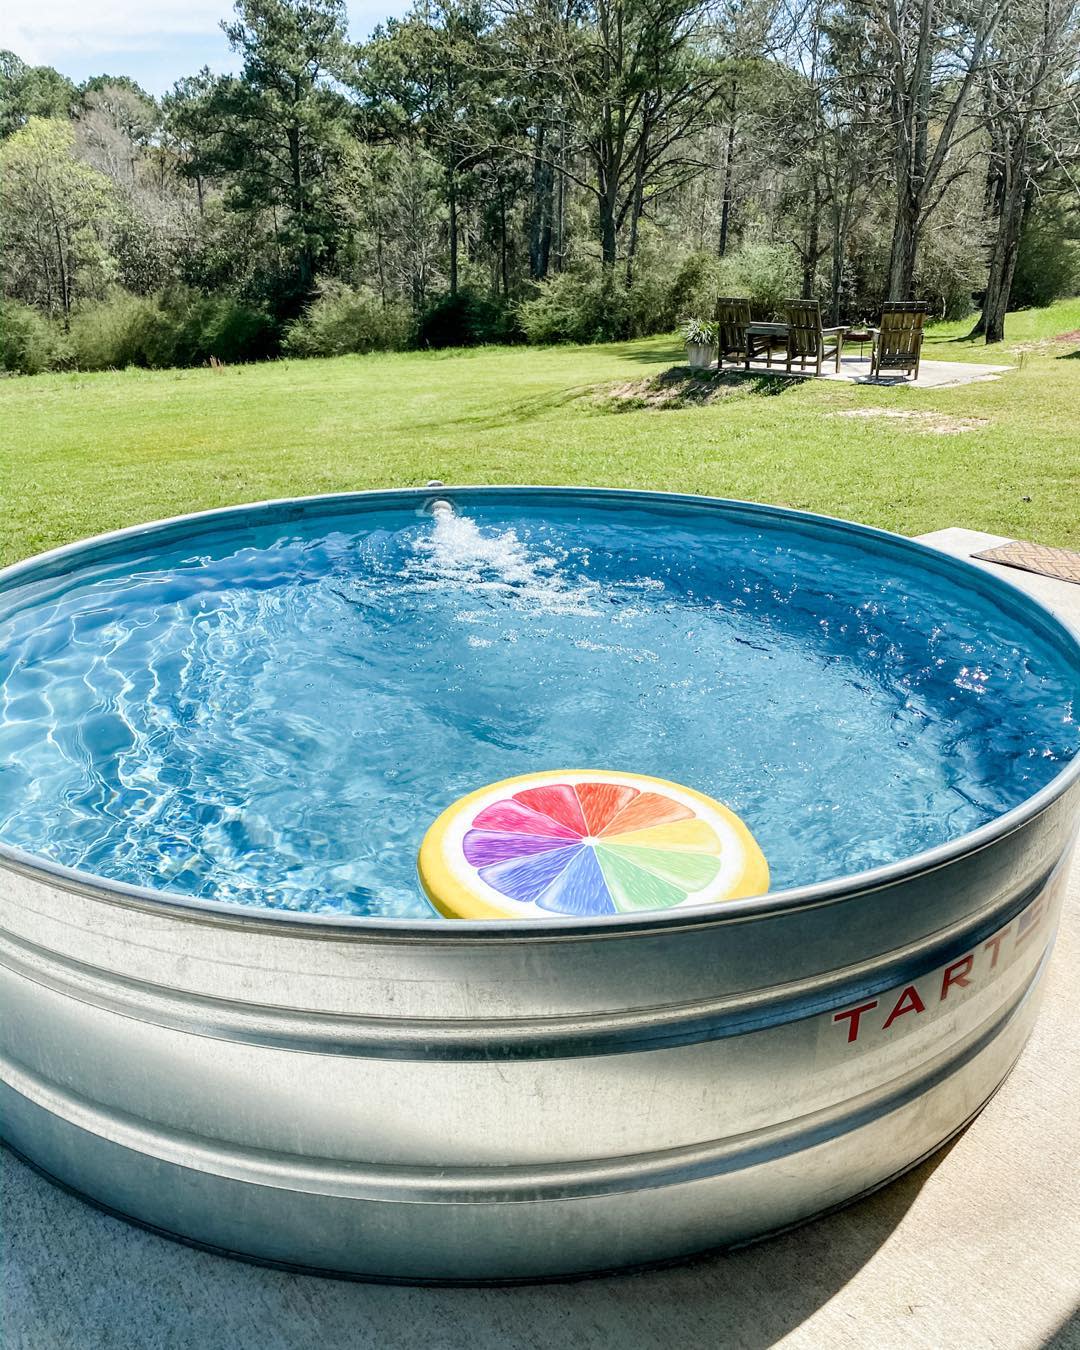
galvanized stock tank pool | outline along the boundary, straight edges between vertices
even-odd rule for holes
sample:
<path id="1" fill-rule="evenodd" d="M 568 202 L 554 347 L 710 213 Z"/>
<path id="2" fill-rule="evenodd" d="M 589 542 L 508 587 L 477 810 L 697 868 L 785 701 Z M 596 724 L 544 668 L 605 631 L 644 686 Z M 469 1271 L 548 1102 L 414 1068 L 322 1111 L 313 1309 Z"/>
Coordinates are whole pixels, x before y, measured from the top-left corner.
<path id="1" fill-rule="evenodd" d="M 1004 581 L 894 535 L 793 511 L 686 496 L 576 489 L 468 488 L 355 494 L 231 508 L 120 532 L 32 559 L 0 574 L 0 971 L 3 1131 L 8 1143 L 49 1175 L 125 1217 L 223 1251 L 311 1269 L 379 1278 L 463 1281 L 555 1276 L 667 1259 L 768 1234 L 851 1199 L 909 1168 L 960 1129 L 999 1086 L 1030 1033 L 1052 944 L 1080 802 L 1080 647 L 1053 617 Z M 671 885 L 654 889 L 664 908 L 577 911 L 558 899 L 526 920 L 448 921 L 431 909 L 417 880 L 416 853 L 431 822 L 460 798 L 506 778 L 574 770 L 653 776 L 725 804 L 753 831 L 771 870 L 770 893 L 703 905 Z"/>

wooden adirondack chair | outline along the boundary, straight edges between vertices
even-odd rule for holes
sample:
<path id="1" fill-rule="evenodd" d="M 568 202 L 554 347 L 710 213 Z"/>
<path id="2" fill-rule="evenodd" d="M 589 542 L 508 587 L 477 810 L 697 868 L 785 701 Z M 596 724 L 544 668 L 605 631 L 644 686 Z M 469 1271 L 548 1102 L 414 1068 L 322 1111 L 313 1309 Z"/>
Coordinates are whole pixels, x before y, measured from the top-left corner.
<path id="1" fill-rule="evenodd" d="M 814 362 L 816 375 L 821 375 L 823 359 L 835 358 L 835 370 L 839 373 L 845 327 L 822 328 L 820 306 L 816 300 L 799 300 L 787 301 L 784 307 L 788 326 L 787 357 L 786 369 L 791 372 L 793 361 L 798 360 L 801 368 L 804 372 L 808 361 Z"/>
<path id="2" fill-rule="evenodd" d="M 737 361 L 745 355 L 746 347 L 746 327 L 751 321 L 751 303 L 749 299 L 722 297 L 717 300 L 715 315 L 718 335 L 718 367 L 722 367 L 725 357 L 733 358 Z"/>
<path id="3" fill-rule="evenodd" d="M 925 304 L 909 302 L 885 302 L 882 307 L 881 327 L 872 330 L 873 342 L 871 358 L 871 379 L 879 378 L 882 369 L 894 369 L 912 372 L 914 380 L 919 378 L 923 332 L 927 309 Z"/>

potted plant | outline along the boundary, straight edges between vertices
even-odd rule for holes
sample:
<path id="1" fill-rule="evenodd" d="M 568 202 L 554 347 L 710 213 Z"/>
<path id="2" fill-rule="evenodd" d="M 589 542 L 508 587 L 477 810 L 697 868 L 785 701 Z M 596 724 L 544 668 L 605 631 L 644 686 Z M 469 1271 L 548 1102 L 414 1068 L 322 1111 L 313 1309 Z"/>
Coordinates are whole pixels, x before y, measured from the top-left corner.
<path id="1" fill-rule="evenodd" d="M 715 323 L 697 318 L 690 318 L 684 322 L 681 330 L 687 352 L 689 366 L 693 369 L 708 369 L 716 359 L 717 327 Z"/>

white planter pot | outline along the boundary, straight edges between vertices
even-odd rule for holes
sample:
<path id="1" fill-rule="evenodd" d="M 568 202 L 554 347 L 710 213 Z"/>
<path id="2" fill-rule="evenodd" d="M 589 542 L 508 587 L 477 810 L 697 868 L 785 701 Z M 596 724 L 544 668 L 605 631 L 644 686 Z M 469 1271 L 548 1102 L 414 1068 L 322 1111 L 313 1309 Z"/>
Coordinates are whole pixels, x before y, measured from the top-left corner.
<path id="1" fill-rule="evenodd" d="M 707 369 L 713 364 L 716 358 L 716 348 L 707 345 L 687 344 L 686 348 L 690 369 Z"/>

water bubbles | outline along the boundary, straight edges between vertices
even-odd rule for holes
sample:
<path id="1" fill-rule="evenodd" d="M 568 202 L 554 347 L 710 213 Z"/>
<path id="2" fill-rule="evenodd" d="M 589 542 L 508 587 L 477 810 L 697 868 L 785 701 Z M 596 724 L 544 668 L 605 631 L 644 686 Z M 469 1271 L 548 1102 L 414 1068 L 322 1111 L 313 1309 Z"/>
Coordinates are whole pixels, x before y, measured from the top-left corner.
<path id="1" fill-rule="evenodd" d="M 534 551 L 520 539 L 516 529 L 484 530 L 468 516 L 448 510 L 438 514 L 431 532 L 413 540 L 413 557 L 407 561 L 401 575 L 413 583 L 473 594 L 494 593 L 525 613 L 546 614 L 577 613 L 591 615 L 600 590 L 596 584 L 566 575 L 564 558 Z M 579 565 L 587 565 L 587 558 L 580 558 Z"/>

